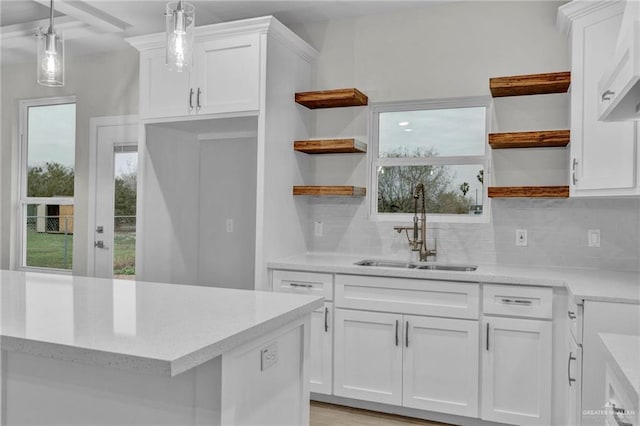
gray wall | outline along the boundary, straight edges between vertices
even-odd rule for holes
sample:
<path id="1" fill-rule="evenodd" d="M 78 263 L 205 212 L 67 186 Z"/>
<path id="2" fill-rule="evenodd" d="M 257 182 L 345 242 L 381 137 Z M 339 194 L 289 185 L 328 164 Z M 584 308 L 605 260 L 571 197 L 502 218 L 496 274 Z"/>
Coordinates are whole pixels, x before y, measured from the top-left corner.
<path id="1" fill-rule="evenodd" d="M 457 2 L 405 12 L 301 26 L 293 29 L 321 52 L 315 71 L 315 88 L 357 87 L 369 96 L 370 103 L 379 102 L 487 95 L 489 77 L 569 70 L 570 62 L 567 38 L 555 29 L 557 8 L 562 2 Z M 639 220 L 640 202 L 636 200 L 492 200 L 491 224 L 429 224 L 429 236 L 438 236 L 439 260 L 468 262 L 598 267 L 637 270 L 639 255 Z M 309 251 L 333 251 L 405 258 L 410 256 L 405 237 L 391 230 L 394 223 L 370 221 L 366 199 L 314 198 L 311 203 L 311 221 L 323 221 L 325 236 L 310 238 Z M 569 128 L 569 94 L 494 100 L 492 131 L 521 131 L 539 129 Z M 490 181 L 501 185 L 542 184 L 568 184 L 568 156 L 565 149 L 494 153 L 494 173 Z M 348 184 L 367 186 L 367 158 L 356 155 L 314 157 L 315 183 Z M 367 108 L 348 108 L 318 111 L 316 121 L 316 137 L 367 137 Z M 601 228 L 602 248 L 587 248 L 587 229 Z M 515 247 L 515 228 L 529 229 L 529 247 Z"/>
<path id="2" fill-rule="evenodd" d="M 2 65 L 1 86 L 2 90 L 0 148 L 0 243 L 0 268 L 9 268 L 15 266 L 12 252 L 15 246 L 11 228 L 15 222 L 16 202 L 14 189 L 16 175 L 18 130 L 18 101 L 24 99 L 75 95 L 77 102 L 75 192 L 74 246 L 73 261 L 74 274 L 86 275 L 87 208 L 89 149 L 89 121 L 91 117 L 114 115 L 136 114 L 138 107 L 138 53 L 133 48 L 124 50 L 81 57 L 67 60 L 65 88 L 47 88 L 36 84 L 35 64 Z"/>

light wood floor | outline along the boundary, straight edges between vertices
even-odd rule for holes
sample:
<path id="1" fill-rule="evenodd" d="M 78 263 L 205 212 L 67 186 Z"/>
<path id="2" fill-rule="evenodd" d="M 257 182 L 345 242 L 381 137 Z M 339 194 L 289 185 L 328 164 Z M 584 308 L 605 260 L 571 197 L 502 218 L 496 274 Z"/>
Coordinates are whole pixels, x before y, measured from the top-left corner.
<path id="1" fill-rule="evenodd" d="M 359 409 L 324 403 L 315 401 L 311 401 L 310 420 L 310 426 L 397 426 L 410 425 L 433 426 L 448 426 L 444 424 L 405 417 L 375 412 Z"/>

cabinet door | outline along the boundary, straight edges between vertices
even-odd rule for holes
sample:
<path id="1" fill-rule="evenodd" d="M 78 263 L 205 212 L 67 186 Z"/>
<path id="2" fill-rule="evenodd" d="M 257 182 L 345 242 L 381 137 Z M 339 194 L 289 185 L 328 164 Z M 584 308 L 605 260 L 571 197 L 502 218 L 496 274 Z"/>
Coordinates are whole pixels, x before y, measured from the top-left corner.
<path id="1" fill-rule="evenodd" d="M 614 54 L 618 31 L 621 25 L 623 2 L 616 4 L 612 1 L 612 5 L 578 19 L 572 24 L 571 142 L 570 146 L 572 163 L 571 186 L 571 196 L 621 195 L 634 193 L 636 182 L 636 157 L 635 153 L 636 137 L 636 122 L 604 122 L 598 121 L 599 92 L 598 83 Z"/>
<path id="2" fill-rule="evenodd" d="M 177 72 L 169 71 L 165 65 L 165 48 L 142 51 L 140 61 L 140 83 L 139 111 L 141 118 L 154 118 L 184 116 L 189 114 L 190 76 L 189 72 Z"/>
<path id="3" fill-rule="evenodd" d="M 310 349 L 310 391 L 316 393 L 331 394 L 332 390 L 332 365 L 333 347 L 332 343 L 333 329 L 333 303 L 325 303 L 323 307 L 313 312 L 311 316 Z"/>
<path id="4" fill-rule="evenodd" d="M 485 317 L 483 322 L 482 401 L 481 419 L 492 421 L 522 425 L 551 425 L 552 331 L 552 323 L 547 321 L 518 319 L 506 317 Z"/>
<path id="5" fill-rule="evenodd" d="M 400 405 L 402 401 L 402 315 L 395 314 L 335 309 L 334 395 L 396 405 Z"/>
<path id="6" fill-rule="evenodd" d="M 221 39 L 197 44 L 195 50 L 195 66 L 196 78 L 193 88 L 196 92 L 196 106 L 199 114 L 246 111 L 259 109 L 260 70 L 260 36 L 255 34 Z"/>
<path id="7" fill-rule="evenodd" d="M 404 332 L 403 406 L 470 417 L 478 417 L 479 351 L 479 321 L 410 316 L 404 316 Z"/>

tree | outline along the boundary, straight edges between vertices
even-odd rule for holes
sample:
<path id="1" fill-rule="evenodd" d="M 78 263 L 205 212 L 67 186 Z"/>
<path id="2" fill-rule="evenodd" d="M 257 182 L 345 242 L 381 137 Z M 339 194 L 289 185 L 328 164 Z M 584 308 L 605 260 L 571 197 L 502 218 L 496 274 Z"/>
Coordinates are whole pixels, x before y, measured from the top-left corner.
<path id="1" fill-rule="evenodd" d="M 115 216 L 136 216 L 136 196 L 137 176 L 135 172 L 131 172 L 115 178 L 115 189 L 114 208 Z"/>
<path id="2" fill-rule="evenodd" d="M 416 185 L 421 182 L 425 185 L 425 201 L 427 213 L 444 213 L 453 214 L 468 213 L 469 206 L 472 202 L 464 196 L 467 194 L 460 195 L 454 191 L 451 184 L 453 179 L 446 166 L 425 165 L 423 166 L 397 166 L 380 168 L 378 175 L 378 212 L 389 212 L 410 213 L 414 212 L 414 203 L 413 192 Z M 405 149 L 399 149 L 386 154 L 390 158 L 421 158 L 437 155 L 433 150 L 424 150 L 419 148 L 410 153 Z"/>
<path id="3" fill-rule="evenodd" d="M 27 185 L 27 196 L 32 197 L 43 197 L 70 196 L 74 196 L 74 172 L 73 168 L 65 166 L 61 164 L 53 162 L 48 162 L 43 166 L 33 166 L 28 168 Z"/>
<path id="4" fill-rule="evenodd" d="M 466 196 L 470 188 L 469 184 L 467 182 L 463 182 L 459 187 L 459 188 L 463 194 L 463 196 Z"/>

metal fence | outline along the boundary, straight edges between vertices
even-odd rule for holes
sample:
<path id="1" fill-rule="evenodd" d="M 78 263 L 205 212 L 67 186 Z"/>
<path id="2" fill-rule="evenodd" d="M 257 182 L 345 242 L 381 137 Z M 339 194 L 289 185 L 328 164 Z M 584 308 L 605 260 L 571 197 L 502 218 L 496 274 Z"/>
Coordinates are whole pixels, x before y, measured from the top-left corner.
<path id="1" fill-rule="evenodd" d="M 26 216 L 26 257 L 25 266 L 70 270 L 72 266 L 73 240 L 73 216 Z M 119 276 L 135 276 L 136 216 L 114 216 L 113 261 L 113 274 Z"/>

